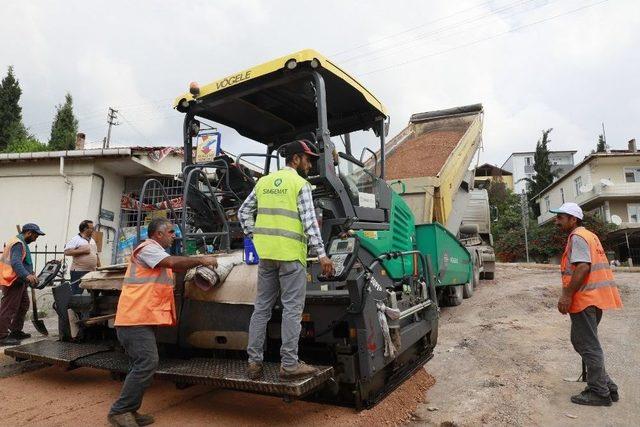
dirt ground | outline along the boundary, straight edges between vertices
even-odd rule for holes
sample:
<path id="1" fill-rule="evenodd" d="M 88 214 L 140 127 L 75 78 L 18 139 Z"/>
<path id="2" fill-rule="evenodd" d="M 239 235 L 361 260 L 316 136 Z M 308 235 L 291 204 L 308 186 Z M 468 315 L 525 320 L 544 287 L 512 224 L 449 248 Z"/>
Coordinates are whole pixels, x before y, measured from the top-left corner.
<path id="1" fill-rule="evenodd" d="M 580 362 L 569 341 L 569 319 L 559 314 L 555 307 L 559 277 L 557 272 L 522 268 L 500 268 L 494 282 L 483 282 L 473 297 L 458 307 L 442 309 L 438 347 L 432 360 L 420 371 L 372 410 L 358 413 L 350 409 L 303 402 L 285 403 L 281 399 L 197 386 L 178 391 L 171 383 L 156 381 L 146 394 L 142 410 L 155 415 L 158 426 L 193 426 L 209 424 L 238 427 L 260 425 L 440 425 L 444 426 L 465 425 L 638 425 L 640 418 L 640 369 L 636 366 L 640 358 L 640 333 L 636 326 L 640 321 L 640 273 L 616 274 L 625 305 L 624 311 L 605 312 L 600 332 L 606 355 L 608 371 L 620 387 L 621 401 L 608 408 L 581 407 L 570 403 L 569 396 L 580 391 L 584 384 L 564 380 L 577 378 L 580 372 Z M 103 371 L 79 369 L 68 372 L 50 367 L 0 379 L 3 398 L 0 402 L 0 425 L 60 426 L 107 425 L 106 413 L 122 386 Z M 0 369 L 13 366 L 10 358 L 0 355 Z M 55 328 L 55 322 L 47 320 L 49 329 Z"/>
<path id="2" fill-rule="evenodd" d="M 569 382 L 579 377 L 581 369 L 579 356 L 574 352 L 569 339 L 570 319 L 556 311 L 559 277 L 556 271 L 519 268 L 499 268 L 494 282 L 484 282 L 471 299 L 459 306 L 442 310 L 438 345 L 433 359 L 427 365 L 427 370 L 437 381 L 427 394 L 428 401 L 417 409 L 415 425 L 471 425 L 622 426 L 640 425 L 640 328 L 640 273 L 618 273 L 616 277 L 624 304 L 624 310 L 605 312 L 598 332 L 605 352 L 607 371 L 620 387 L 620 401 L 607 408 L 579 406 L 571 403 L 568 397 L 582 390 L 584 383 Z"/>

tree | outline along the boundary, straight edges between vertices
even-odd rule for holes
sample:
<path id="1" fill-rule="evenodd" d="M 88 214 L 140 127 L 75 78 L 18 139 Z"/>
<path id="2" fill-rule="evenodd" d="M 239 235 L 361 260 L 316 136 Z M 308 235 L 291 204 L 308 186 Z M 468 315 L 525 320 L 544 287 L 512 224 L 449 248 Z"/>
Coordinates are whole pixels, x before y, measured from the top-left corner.
<path id="1" fill-rule="evenodd" d="M 56 106 L 56 113 L 52 125 L 49 146 L 50 150 L 73 150 L 75 147 L 76 136 L 78 127 L 78 121 L 75 117 L 73 111 L 73 102 L 71 94 L 67 93 L 65 97 L 65 102 Z"/>
<path id="2" fill-rule="evenodd" d="M 600 134 L 598 138 L 597 149 L 596 147 L 596 152 L 600 153 L 606 151 L 606 142 L 604 138 L 603 134 Z"/>
<path id="3" fill-rule="evenodd" d="M 525 258 L 524 235 L 520 202 L 520 197 L 514 193 L 506 186 L 504 182 L 497 182 L 493 181 L 488 188 L 489 203 L 492 208 L 493 219 L 492 226 L 492 233 L 494 237 L 494 245 L 496 253 L 499 259 L 503 261 L 510 262 L 520 260 Z"/>
<path id="4" fill-rule="evenodd" d="M 45 144 L 40 142 L 32 135 L 25 135 L 24 137 L 18 138 L 12 138 L 9 144 L 5 149 L 5 152 L 10 153 L 20 153 L 31 152 L 48 151 L 49 147 Z"/>
<path id="5" fill-rule="evenodd" d="M 11 137 L 21 136 L 23 130 L 26 135 L 22 121 L 22 111 L 19 102 L 22 92 L 18 81 L 15 77 L 12 66 L 8 66 L 7 74 L 2 80 L 0 84 L 0 150 L 4 150 L 9 145 Z"/>
<path id="6" fill-rule="evenodd" d="M 539 207 L 535 198 L 538 194 L 552 183 L 555 176 L 551 169 L 551 164 L 549 160 L 549 152 L 548 145 L 550 141 L 549 134 L 554 129 L 550 128 L 542 131 L 542 138 L 537 142 L 534 157 L 534 167 L 535 175 L 533 179 L 527 179 L 529 185 L 527 194 L 530 206 L 536 216 L 539 216 Z"/>

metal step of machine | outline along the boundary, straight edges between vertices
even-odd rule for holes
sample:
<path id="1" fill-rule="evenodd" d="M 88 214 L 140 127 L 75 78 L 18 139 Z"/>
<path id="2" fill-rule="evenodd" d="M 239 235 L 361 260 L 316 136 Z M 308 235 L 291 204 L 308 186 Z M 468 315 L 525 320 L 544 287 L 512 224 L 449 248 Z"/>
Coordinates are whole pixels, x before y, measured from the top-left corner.
<path id="1" fill-rule="evenodd" d="M 173 382 L 181 386 L 197 384 L 282 397 L 288 399 L 301 399 L 333 378 L 333 367 L 320 366 L 317 375 L 308 378 L 282 381 L 279 377 L 279 364 L 265 362 L 263 379 L 255 380 L 249 379 L 246 374 L 247 361 L 238 359 L 190 358 L 191 359 L 162 358 L 154 378 Z M 129 363 L 126 355 L 109 345 L 89 343 L 75 343 L 47 340 L 43 340 L 6 349 L 5 354 L 18 360 L 34 360 L 69 369 L 88 367 L 123 374 L 127 372 Z"/>

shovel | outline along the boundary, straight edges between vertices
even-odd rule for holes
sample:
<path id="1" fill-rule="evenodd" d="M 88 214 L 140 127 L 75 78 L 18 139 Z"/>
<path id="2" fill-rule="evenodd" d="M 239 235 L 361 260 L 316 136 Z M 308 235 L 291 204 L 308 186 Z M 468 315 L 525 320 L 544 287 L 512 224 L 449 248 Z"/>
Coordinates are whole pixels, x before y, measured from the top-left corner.
<path id="1" fill-rule="evenodd" d="M 28 284 L 27 284 L 31 289 L 31 296 L 33 313 L 32 316 L 32 322 L 37 331 L 42 335 L 47 336 L 49 335 L 48 331 L 44 322 L 44 321 L 38 318 L 38 314 L 36 301 L 35 288 Z M 21 233 L 21 228 L 17 224 L 18 233 Z"/>
<path id="2" fill-rule="evenodd" d="M 32 318 L 32 322 L 37 331 L 41 334 L 45 336 L 49 334 L 44 321 L 38 318 L 38 314 L 36 302 L 36 298 L 35 289 L 31 286 L 31 294 L 33 313 Z"/>

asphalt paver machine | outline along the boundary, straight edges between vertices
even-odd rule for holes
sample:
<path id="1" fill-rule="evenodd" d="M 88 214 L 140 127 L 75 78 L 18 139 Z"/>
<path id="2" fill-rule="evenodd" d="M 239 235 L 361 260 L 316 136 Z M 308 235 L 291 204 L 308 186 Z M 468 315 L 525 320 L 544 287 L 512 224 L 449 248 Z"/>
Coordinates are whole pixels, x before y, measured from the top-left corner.
<path id="1" fill-rule="evenodd" d="M 233 256 L 241 250 L 242 235 L 234 215 L 242 198 L 232 180 L 240 178 L 250 187 L 255 178 L 246 169 L 229 173 L 230 162 L 217 159 L 201 165 L 193 161 L 194 139 L 202 127 L 222 125 L 235 129 L 239 134 L 264 145 L 262 174 L 279 167 L 279 147 L 301 137 L 314 142 L 320 156 L 308 179 L 312 186 L 315 206 L 327 252 L 337 266 L 334 278 L 322 277 L 314 254 L 309 253 L 306 297 L 299 348 L 300 359 L 320 367 L 319 373 L 311 378 L 288 382 L 278 379 L 281 309 L 277 304 L 267 330 L 265 378 L 250 381 L 246 375 L 246 346 L 249 320 L 256 291 L 257 265 L 238 264 L 219 288 L 205 291 L 184 280 L 184 275 L 176 275 L 175 296 L 178 309 L 178 325 L 161 329 L 157 335 L 162 359 L 156 375 L 180 385 L 205 384 L 290 398 L 305 398 L 362 408 L 370 407 L 423 366 L 432 356 L 438 333 L 438 307 L 435 287 L 438 280 L 431 265 L 444 251 L 460 262 L 450 265 L 449 277 L 464 281 L 473 279 L 469 253 L 447 230 L 419 230 L 409 207 L 384 179 L 385 138 L 388 130 L 388 116 L 382 103 L 361 84 L 314 50 L 304 50 L 198 87 L 177 98 L 174 107 L 184 115 L 184 165 L 181 178 L 184 186 L 182 203 L 192 211 L 175 222 L 181 231 L 174 253 L 189 254 L 197 247 L 212 249 L 221 256 Z M 62 285 L 54 290 L 60 323 L 59 341 L 46 340 L 9 349 L 5 352 L 18 359 L 33 359 L 70 368 L 87 367 L 106 369 L 120 376 L 127 371 L 127 358 L 117 344 L 112 323 L 123 273 L 116 265 L 91 274 L 80 284 L 89 294 L 73 295 Z M 368 131 L 379 141 L 378 166 L 370 169 L 352 155 L 350 133 Z M 148 181 L 140 194 L 143 198 L 147 187 L 160 184 Z M 173 219 L 177 218 L 170 202 L 166 200 Z"/>

